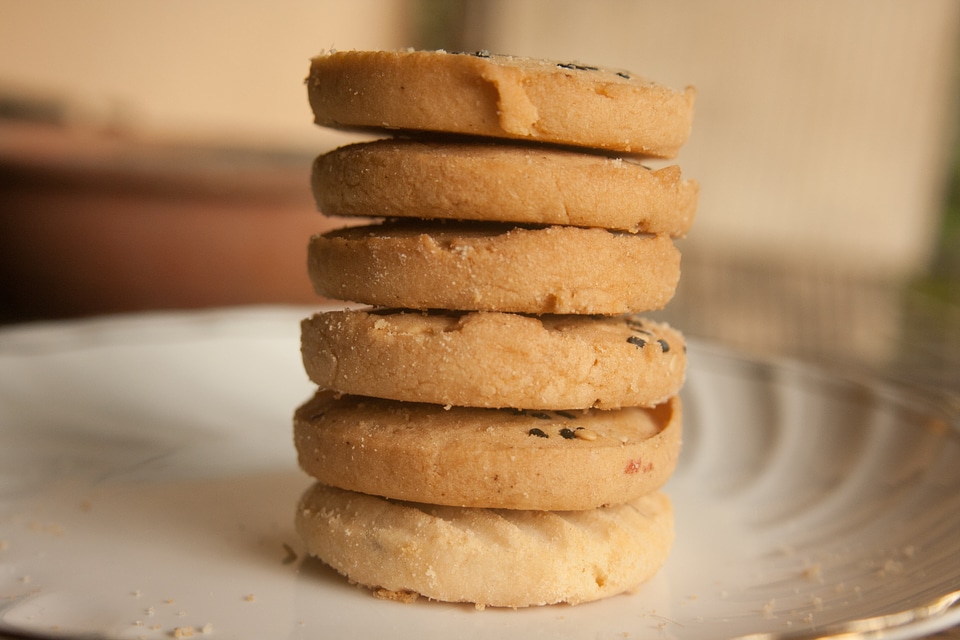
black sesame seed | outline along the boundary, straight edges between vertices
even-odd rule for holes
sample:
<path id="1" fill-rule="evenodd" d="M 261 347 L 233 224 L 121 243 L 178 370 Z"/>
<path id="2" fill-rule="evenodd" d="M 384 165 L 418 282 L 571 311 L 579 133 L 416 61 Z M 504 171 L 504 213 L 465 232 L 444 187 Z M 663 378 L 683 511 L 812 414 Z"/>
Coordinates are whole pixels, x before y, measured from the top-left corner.
<path id="1" fill-rule="evenodd" d="M 565 439 L 576 439 L 575 431 L 571 429 L 567 428 L 562 428 L 559 433 Z"/>
<path id="2" fill-rule="evenodd" d="M 542 430 L 538 428 L 533 428 L 528 431 L 528 435 L 533 436 L 544 438 L 549 438 L 548 434 Z"/>
<path id="3" fill-rule="evenodd" d="M 638 348 L 643 348 L 646 344 L 645 340 L 637 336 L 632 336 L 627 339 L 627 342 L 634 345 Z"/>
<path id="4" fill-rule="evenodd" d="M 630 75 L 624 72 L 616 72 L 616 75 L 622 78 L 626 79 L 630 79 Z"/>
<path id="5" fill-rule="evenodd" d="M 564 418 L 572 420 L 576 419 L 576 415 L 572 413 L 564 411 L 556 411 L 555 413 L 560 416 Z"/>
<path id="6" fill-rule="evenodd" d="M 662 339 L 657 340 L 657 341 L 660 345 L 664 353 L 668 352 L 670 349 L 669 343 L 666 340 Z"/>
<path id="7" fill-rule="evenodd" d="M 574 70 L 591 71 L 598 71 L 599 67 L 578 64 L 576 63 L 557 63 L 557 67 Z"/>
<path id="8" fill-rule="evenodd" d="M 457 55 L 466 55 L 474 57 L 485 58 L 491 57 L 491 53 L 487 50 L 467 51 L 455 50 L 457 51 L 450 51 L 449 53 Z"/>
<path id="9" fill-rule="evenodd" d="M 632 318 L 626 318 L 625 322 L 628 328 L 633 332 L 642 334 L 647 336 L 654 337 L 655 335 L 651 330 L 646 329 L 643 320 L 638 318 Z"/>
<path id="10" fill-rule="evenodd" d="M 542 412 L 530 412 L 526 414 L 534 418 L 542 420 L 548 420 L 552 419 L 548 413 Z"/>

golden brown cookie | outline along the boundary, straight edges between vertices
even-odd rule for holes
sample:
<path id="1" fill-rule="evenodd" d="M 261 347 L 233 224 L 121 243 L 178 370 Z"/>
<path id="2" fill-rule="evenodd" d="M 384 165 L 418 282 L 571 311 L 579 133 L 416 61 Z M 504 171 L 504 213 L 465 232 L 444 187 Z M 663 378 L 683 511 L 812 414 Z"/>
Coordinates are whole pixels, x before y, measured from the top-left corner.
<path id="1" fill-rule="evenodd" d="M 306 85 L 316 124 L 333 127 L 431 131 L 574 145 L 638 155 L 673 157 L 686 140 L 691 129 L 695 92 L 691 87 L 679 92 L 628 73 L 575 63 L 538 60 L 479 52 L 474 54 L 406 50 L 402 51 L 341 51 L 325 53 L 313 59 Z"/>
<path id="2" fill-rule="evenodd" d="M 681 446 L 681 403 L 676 397 L 652 409 L 630 407 L 617 410 L 556 411 L 467 408 L 392 401 L 359 396 L 338 397 L 331 391 L 321 391 L 295 411 L 294 438 L 301 468 L 326 485 L 401 500 L 456 506 L 540 510 L 582 510 L 626 502 L 662 487 L 673 473 Z"/>
<path id="3" fill-rule="evenodd" d="M 621 314 L 662 308 L 673 297 L 680 275 L 680 254 L 669 237 L 573 227 L 521 228 L 495 223 L 427 222 L 409 220 L 341 229 L 312 237 L 308 252 L 308 272 L 317 294 L 332 298 L 377 306 L 423 309 L 498 311 L 539 314 Z"/>
<path id="4" fill-rule="evenodd" d="M 301 323 L 301 351 L 307 375 L 320 387 L 342 393 L 445 405 L 503 408 L 550 409 L 619 408 L 625 406 L 655 406 L 676 395 L 684 380 L 686 359 L 683 335 L 668 326 L 632 316 L 613 317 L 552 315 L 536 317 L 496 312 L 432 313 L 389 311 L 342 310 L 316 314 Z"/>
<path id="5" fill-rule="evenodd" d="M 525 224 L 554 224 L 604 228 L 684 237 L 695 216 L 700 186 L 695 181 L 683 179 L 678 165 L 652 170 L 634 161 L 539 146 L 458 142 L 439 143 L 407 139 L 388 139 L 344 146 L 318 157 L 313 164 L 312 185 L 319 210 L 329 215 L 501 221 Z"/>
<path id="6" fill-rule="evenodd" d="M 305 493 L 296 511 L 296 527 L 309 552 L 357 584 L 394 595 L 395 600 L 414 593 L 442 601 L 474 603 L 479 606 L 522 607 L 561 603 L 580 604 L 632 590 L 652 578 L 664 563 L 674 540 L 673 513 L 669 499 L 657 492 L 622 505 L 585 511 L 561 512 L 459 508 L 399 502 L 316 484 Z"/>

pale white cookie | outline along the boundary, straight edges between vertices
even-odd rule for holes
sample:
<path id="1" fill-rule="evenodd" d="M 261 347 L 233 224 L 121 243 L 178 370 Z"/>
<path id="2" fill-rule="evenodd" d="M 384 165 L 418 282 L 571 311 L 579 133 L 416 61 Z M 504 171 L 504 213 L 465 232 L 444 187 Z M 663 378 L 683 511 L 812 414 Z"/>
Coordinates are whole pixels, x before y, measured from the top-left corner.
<path id="1" fill-rule="evenodd" d="M 673 237 L 684 236 L 694 220 L 699 194 L 698 182 L 683 179 L 678 165 L 653 170 L 631 160 L 530 145 L 424 141 L 411 139 L 387 139 L 344 146 L 317 157 L 313 165 L 312 188 L 319 210 L 330 216 L 414 217 L 424 219 L 457 219 L 582 226 L 669 235 Z"/>
<path id="2" fill-rule="evenodd" d="M 305 493 L 296 511 L 296 527 L 309 552 L 348 578 L 352 582 L 401 598 L 406 594 L 419 594 L 434 600 L 473 603 L 479 606 L 522 607 L 562 603 L 578 604 L 634 590 L 654 576 L 666 560 L 674 538 L 672 505 L 664 495 L 656 492 L 622 505 L 585 511 L 562 512 L 457 508 L 393 501 L 316 484 Z"/>
<path id="3" fill-rule="evenodd" d="M 561 226 L 529 229 L 494 223 L 428 222 L 406 220 L 336 230 L 311 238 L 308 251 L 308 272 L 315 289 L 321 296 L 377 306 L 423 309 L 498 311 L 539 314 L 595 314 L 612 315 L 660 309 L 673 297 L 680 275 L 680 253 L 668 237 Z"/>
<path id="4" fill-rule="evenodd" d="M 342 393 L 445 405 L 532 409 L 575 409 L 657 405 L 676 395 L 684 381 L 686 358 L 683 336 L 671 327 L 634 316 L 615 317 L 552 315 L 536 317 L 498 312 L 424 313 L 381 310 L 342 310 L 316 314 L 301 323 L 301 351 L 307 375 L 320 387 Z"/>
<path id="5" fill-rule="evenodd" d="M 407 50 L 403 51 L 341 51 L 326 53 L 313 59 L 306 85 L 316 124 L 333 127 L 431 131 L 574 145 L 640 155 L 673 157 L 688 138 L 692 122 L 695 92 L 692 87 L 679 92 L 623 71 L 609 70 L 579 63 L 539 60 L 480 52 L 473 54 Z"/>
<path id="6" fill-rule="evenodd" d="M 323 483 L 345 489 L 402 500 L 456 506 L 540 510 L 582 510 L 626 502 L 662 487 L 673 473 L 681 447 L 681 405 L 678 396 L 652 409 L 630 407 L 617 410 L 556 411 L 467 408 L 401 402 L 358 396 L 337 397 L 332 391 L 322 391 L 295 411 L 294 439 L 301 468 Z"/>

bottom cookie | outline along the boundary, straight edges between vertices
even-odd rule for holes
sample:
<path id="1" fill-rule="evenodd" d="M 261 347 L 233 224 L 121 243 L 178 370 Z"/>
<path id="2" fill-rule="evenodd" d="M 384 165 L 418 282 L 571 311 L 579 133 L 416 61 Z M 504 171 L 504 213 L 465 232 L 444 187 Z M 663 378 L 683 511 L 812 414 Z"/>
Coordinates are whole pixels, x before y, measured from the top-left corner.
<path id="1" fill-rule="evenodd" d="M 561 603 L 579 604 L 633 590 L 656 574 L 666 560 L 673 541 L 673 511 L 667 496 L 656 492 L 622 505 L 591 510 L 554 512 L 447 507 L 395 501 L 339 489 L 316 483 L 303 496 L 296 513 L 296 527 L 309 552 L 348 578 L 351 582 L 399 597 L 404 594 L 418 594 L 434 600 L 513 608 Z"/>

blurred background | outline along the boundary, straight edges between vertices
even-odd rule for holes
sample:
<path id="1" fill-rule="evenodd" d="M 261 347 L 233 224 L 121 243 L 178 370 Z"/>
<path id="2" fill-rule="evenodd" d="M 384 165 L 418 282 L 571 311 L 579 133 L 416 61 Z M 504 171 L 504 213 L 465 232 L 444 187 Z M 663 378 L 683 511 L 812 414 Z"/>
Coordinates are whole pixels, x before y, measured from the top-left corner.
<path id="1" fill-rule="evenodd" d="M 136 311 L 256 304 L 316 304 L 304 268 L 308 235 L 340 223 L 316 213 L 307 181 L 315 155 L 358 138 L 314 127 L 303 84 L 310 58 L 322 50 L 413 47 L 492 51 L 623 68 L 677 88 L 692 84 L 699 90 L 694 132 L 676 162 L 702 186 L 698 219 L 683 242 L 683 275 L 676 299 L 660 315 L 691 335 L 760 354 L 779 354 L 886 373 L 914 381 L 960 389 L 960 196 L 956 169 L 960 4 L 952 0 L 590 0 L 384 0 L 257 2 L 250 0 L 167 0 L 163 2 L 0 0 L 0 322 L 11 323 Z"/>

